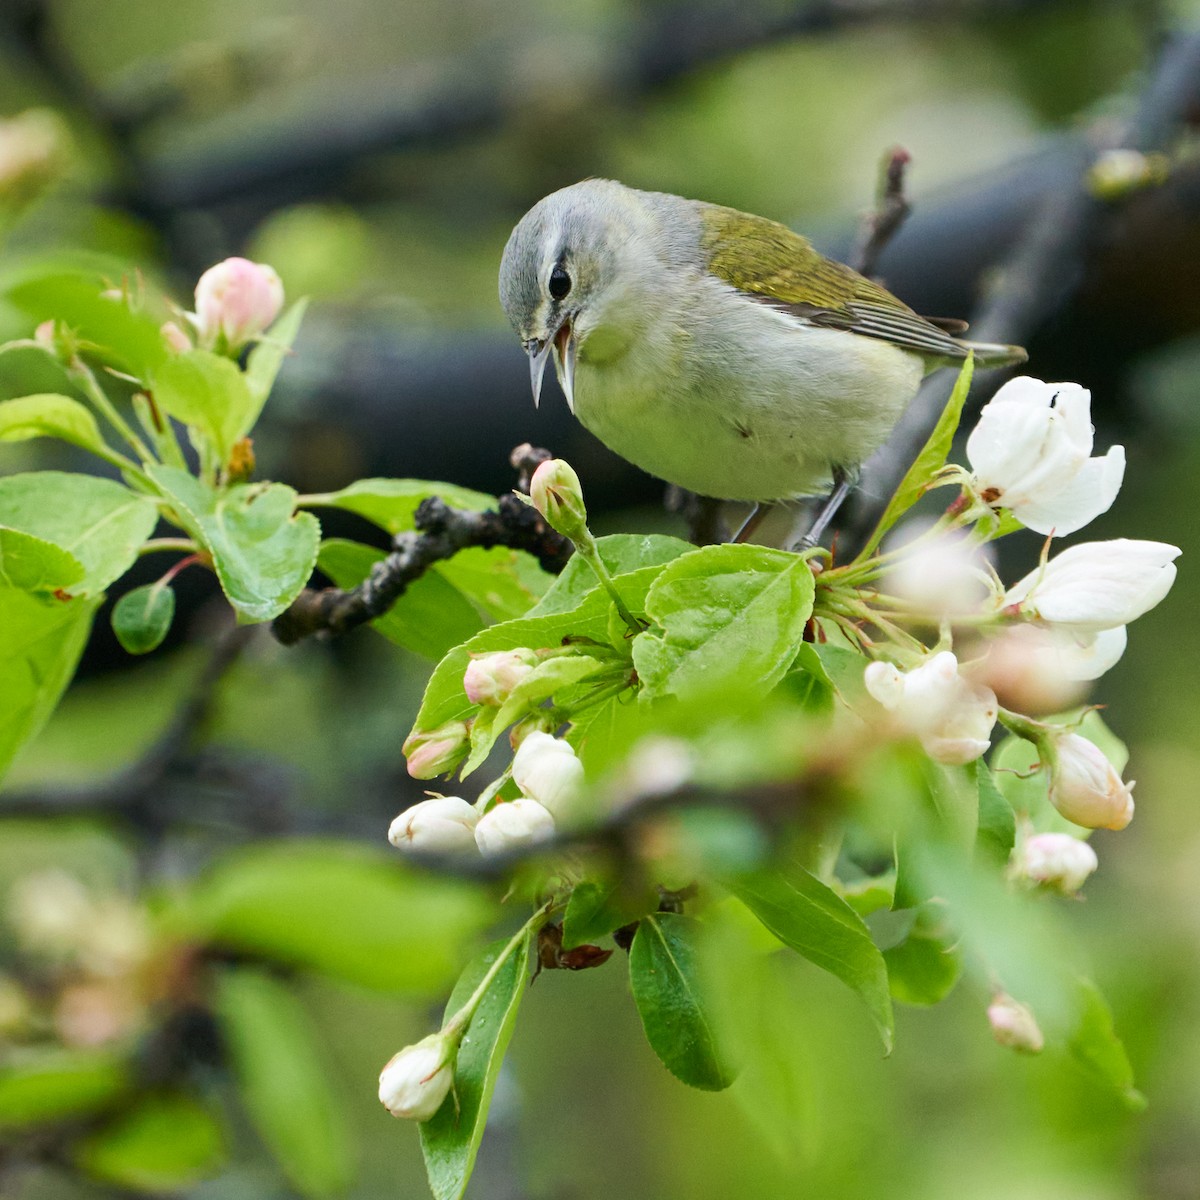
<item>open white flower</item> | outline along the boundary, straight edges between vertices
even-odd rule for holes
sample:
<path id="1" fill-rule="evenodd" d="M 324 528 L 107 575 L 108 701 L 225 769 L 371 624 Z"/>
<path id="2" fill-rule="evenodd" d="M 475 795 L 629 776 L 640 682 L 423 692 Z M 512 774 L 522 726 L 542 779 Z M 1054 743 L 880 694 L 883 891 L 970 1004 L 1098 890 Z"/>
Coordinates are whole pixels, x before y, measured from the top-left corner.
<path id="1" fill-rule="evenodd" d="M 980 496 L 994 506 L 1007 508 L 1027 527 L 1041 533 L 1062 536 L 1077 531 L 1111 506 L 1123 482 L 1125 459 L 1123 446 L 1113 446 L 1105 456 L 1092 458 L 1093 430 L 1090 418 L 1090 392 L 1074 383 L 1049 384 L 1029 377 L 1018 377 L 1005 384 L 984 408 L 966 446 Z"/>
<path id="2" fill-rule="evenodd" d="M 1117 539 L 1109 541 L 1086 543 L 1070 547 L 1029 574 L 1007 591 L 1001 603 L 1030 619 L 1086 633 L 1115 629 L 1131 622 L 1158 604 L 1167 594 L 1177 575 L 1173 560 L 1182 553 L 1178 547 L 1153 541 Z"/>
<path id="3" fill-rule="evenodd" d="M 990 688 L 972 682 L 959 674 L 957 659 L 952 652 L 944 651 L 932 656 L 915 669 L 903 674 L 892 664 L 874 661 L 866 669 L 864 680 L 868 691 L 878 702 L 895 715 L 904 729 L 919 739 L 926 752 L 937 761 L 953 765 L 961 765 L 979 758 L 988 749 L 998 710 L 996 698 Z"/>

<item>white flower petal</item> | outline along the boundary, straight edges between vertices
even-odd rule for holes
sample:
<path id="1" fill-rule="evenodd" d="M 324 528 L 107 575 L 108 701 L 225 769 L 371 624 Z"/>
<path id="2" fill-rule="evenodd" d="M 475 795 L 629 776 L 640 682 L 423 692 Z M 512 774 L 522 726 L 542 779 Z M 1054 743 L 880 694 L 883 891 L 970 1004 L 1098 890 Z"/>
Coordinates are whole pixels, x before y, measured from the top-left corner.
<path id="1" fill-rule="evenodd" d="M 1081 529 L 1097 516 L 1110 508 L 1122 485 L 1125 468 L 1125 453 L 1122 445 L 1112 446 L 1105 456 L 1088 459 L 1059 491 L 1018 503 L 1006 501 L 1016 517 L 1024 526 L 1038 533 L 1063 537 Z"/>

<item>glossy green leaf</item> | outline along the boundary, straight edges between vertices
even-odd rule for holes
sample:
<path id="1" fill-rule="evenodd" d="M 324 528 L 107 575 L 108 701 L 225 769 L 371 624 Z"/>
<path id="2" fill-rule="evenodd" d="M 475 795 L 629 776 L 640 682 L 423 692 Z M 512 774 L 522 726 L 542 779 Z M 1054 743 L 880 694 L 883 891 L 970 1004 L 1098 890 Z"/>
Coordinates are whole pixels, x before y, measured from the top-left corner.
<path id="1" fill-rule="evenodd" d="M 496 498 L 490 495 L 444 482 L 409 479 L 374 478 L 358 481 L 338 491 L 310 498 L 311 504 L 337 507 L 356 513 L 393 534 L 414 528 L 413 518 L 417 508 L 426 499 L 436 496 L 452 507 L 481 512 L 496 507 Z"/>
<path id="2" fill-rule="evenodd" d="M 67 592 L 84 578 L 83 565 L 72 554 L 53 543 L 27 533 L 0 525 L 0 586 L 18 588 L 33 592 Z"/>
<path id="3" fill-rule="evenodd" d="M 978 828 L 976 842 L 977 852 L 986 860 L 999 864 L 1007 863 L 1014 845 L 1016 833 L 1016 822 L 1012 807 L 999 788 L 987 763 L 980 759 L 966 769 L 974 775 L 978 791 Z"/>
<path id="4" fill-rule="evenodd" d="M 938 421 L 919 454 L 902 479 L 864 550 L 864 556 L 878 546 L 887 532 L 895 523 L 928 489 L 936 474 L 946 463 L 970 388 L 974 370 L 974 360 L 969 356 L 964 362 L 947 403 Z"/>
<path id="5" fill-rule="evenodd" d="M 965 767 L 942 764 L 929 760 L 923 766 L 931 804 L 941 824 L 945 837 L 964 850 L 969 850 L 974 844 L 977 836 L 980 807 L 978 786 L 972 763 Z"/>
<path id="6" fill-rule="evenodd" d="M 82 474 L 47 471 L 16 474 L 0 478 L 0 525 L 11 527 L 51 542 L 72 554 L 84 567 L 84 577 L 74 590 L 79 594 L 96 595 L 128 570 L 157 523 L 157 507 L 153 500 L 112 481 Z"/>
<path id="7" fill-rule="evenodd" d="M 188 524 L 210 552 L 224 592 L 242 619 L 249 621 L 268 621 L 283 612 L 305 586 L 316 564 L 321 527 L 312 513 L 295 512 L 296 491 L 282 484 L 240 484 L 217 492 L 183 470 L 152 465 L 147 472 L 180 509 Z"/>
<path id="8" fill-rule="evenodd" d="M 0 587 L 0 681 L 0 777 L 6 772 L 19 748 L 39 731 L 52 712 L 70 680 L 82 654 L 100 598 L 78 598 L 67 601 L 10 587 Z"/>
<path id="9" fill-rule="evenodd" d="M 1111 1011 L 1102 993 L 1090 980 L 1081 977 L 1078 981 L 1079 1014 L 1077 1024 L 1068 1037 L 1067 1047 L 1072 1059 L 1090 1076 L 1113 1090 L 1130 1111 L 1142 1111 L 1146 1106 L 1146 1099 L 1134 1086 L 1133 1070 L 1123 1045 L 1115 1033 Z"/>
<path id="10" fill-rule="evenodd" d="M 727 544 L 694 550 L 666 565 L 646 597 L 646 613 L 662 630 L 650 629 L 635 638 L 633 660 L 647 697 L 671 694 L 683 697 L 718 691 L 733 686 L 750 692 L 767 691 L 782 679 L 803 643 L 804 630 L 812 610 L 814 584 L 810 566 L 796 555 L 746 544 Z"/>
<path id="11" fill-rule="evenodd" d="M 962 963 L 956 936 L 948 924 L 944 907 L 934 902 L 921 906 L 906 937 L 896 945 L 883 952 L 892 996 L 905 1004 L 925 1006 L 939 1003 L 954 987 L 961 975 Z"/>
<path id="12" fill-rule="evenodd" d="M 128 1064 L 119 1056 L 110 1050 L 55 1050 L 48 1052 L 34 1052 L 10 1057 L 0 1071 L 0 1130 L 14 1130 L 98 1112 L 110 1107 L 128 1091 L 132 1083 Z"/>
<path id="13" fill-rule="evenodd" d="M 556 578 L 544 571 L 530 554 L 501 547 L 470 547 L 437 565 L 436 570 L 494 621 L 506 621 L 527 614 Z"/>
<path id="14" fill-rule="evenodd" d="M 621 534 L 597 538 L 597 547 L 600 557 L 613 575 L 619 575 L 644 568 L 664 565 L 696 549 L 691 543 L 669 536 L 652 534 L 628 535 Z M 577 606 L 586 595 L 600 586 L 594 569 L 579 555 L 568 560 L 566 567 L 539 602 L 531 615 L 541 615 L 568 611 Z"/>
<path id="15" fill-rule="evenodd" d="M 232 444 L 249 431 L 257 417 L 262 403 L 252 392 L 245 376 L 232 360 L 204 350 L 194 350 L 168 357 L 158 368 L 153 378 L 153 396 L 160 409 L 187 425 L 200 430 L 207 438 L 221 463 L 227 462 Z"/>
<path id="16" fill-rule="evenodd" d="M 649 1043 L 665 1066 L 684 1083 L 703 1090 L 722 1090 L 733 1082 L 734 1074 L 723 1061 L 701 986 L 697 946 L 698 924 L 690 918 L 672 913 L 654 913 L 641 919 L 631 948 L 629 961 L 631 989 Z"/>
<path id="17" fill-rule="evenodd" d="M 474 607 L 435 567 L 409 584 L 405 591 L 386 613 L 372 622 L 372 627 L 391 641 L 413 652 L 436 660 L 480 630 L 484 624 Z M 329 539 L 321 544 L 317 565 L 339 588 L 353 588 L 365 579 L 373 565 L 387 556 L 385 551 L 347 540 Z"/>
<path id="18" fill-rule="evenodd" d="M 632 890 L 622 880 L 614 879 L 601 882 L 586 880 L 578 884 L 572 891 L 563 919 L 563 948 L 568 950 L 583 944 L 594 943 L 616 930 L 653 911 L 657 906 L 657 898 L 647 889 L 640 894 Z"/>
<path id="19" fill-rule="evenodd" d="M 304 317 L 307 306 L 307 299 L 301 299 L 291 306 L 272 326 L 251 351 L 247 360 L 245 379 L 257 406 L 251 410 L 248 424 L 244 432 L 249 432 L 269 395 L 282 365 L 290 353 Z"/>
<path id="20" fill-rule="evenodd" d="M 468 884 L 408 871 L 389 855 L 334 841 L 297 839 L 246 849 L 224 858 L 182 900 L 174 919 L 182 935 L 378 989 L 420 995 L 435 994 L 449 984 L 468 950 L 493 913 L 484 893 Z"/>
<path id="21" fill-rule="evenodd" d="M 191 1187 L 217 1172 L 224 1164 L 226 1157 L 223 1133 L 212 1113 L 192 1098 L 181 1094 L 167 1093 L 151 1097 L 75 1144 L 74 1157 L 81 1169 L 94 1178 L 124 1188 L 151 1193 L 174 1192 Z"/>
<path id="22" fill-rule="evenodd" d="M 25 396 L 0 403 L 0 441 L 16 442 L 39 437 L 55 437 L 89 451 L 104 451 L 106 448 L 95 419 L 89 409 L 79 402 L 64 395 L 49 393 Z"/>
<path id="23" fill-rule="evenodd" d="M 353 1179 L 355 1154 L 348 1118 L 332 1086 L 317 1032 L 291 986 L 262 971 L 242 968 L 223 972 L 217 979 L 215 1010 L 229 1049 L 240 1096 L 247 1113 L 292 1185 L 306 1197 L 321 1198 L 341 1195 Z"/>
<path id="24" fill-rule="evenodd" d="M 878 1030 L 887 1052 L 892 1048 L 894 1021 L 884 957 L 872 940 L 865 924 L 855 911 L 830 888 L 800 866 L 792 864 L 785 869 L 767 869 L 722 881 L 776 937 L 814 964 L 836 976 L 856 992 L 863 1001 Z"/>
<path id="25" fill-rule="evenodd" d="M 524 938 L 508 956 L 482 998 L 460 1046 L 454 1074 L 457 1109 L 454 1095 L 448 1096 L 437 1113 L 418 1128 L 433 1200 L 459 1200 L 465 1193 L 484 1131 L 488 1112 L 505 1051 L 511 1039 L 520 1002 L 527 989 L 530 976 L 531 937 Z M 508 942 L 498 940 L 470 964 L 459 979 L 445 1009 L 447 1020 L 466 1003 Z"/>
<path id="26" fill-rule="evenodd" d="M 845 647 L 829 644 L 822 644 L 802 648 L 802 656 L 797 660 L 802 663 L 810 661 L 805 654 L 805 650 L 811 650 L 820 663 L 830 683 L 844 702 L 852 707 L 856 707 L 862 703 L 867 695 L 864 678 L 867 661 L 863 655 Z"/>
<path id="27" fill-rule="evenodd" d="M 171 628 L 175 611 L 175 596 L 170 586 L 159 582 L 134 589 L 120 598 L 112 610 L 111 619 L 112 628 L 119 642 L 128 653 L 138 655 L 149 653 L 161 645 Z"/>

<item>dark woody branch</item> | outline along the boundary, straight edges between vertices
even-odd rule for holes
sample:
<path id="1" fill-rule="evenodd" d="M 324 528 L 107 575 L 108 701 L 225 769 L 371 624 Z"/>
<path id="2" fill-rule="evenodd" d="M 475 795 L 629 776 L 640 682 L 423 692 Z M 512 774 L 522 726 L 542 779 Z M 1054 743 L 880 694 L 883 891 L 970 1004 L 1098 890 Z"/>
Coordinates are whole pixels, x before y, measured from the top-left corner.
<path id="1" fill-rule="evenodd" d="M 558 574 L 574 550 L 570 542 L 548 526 L 542 515 L 512 492 L 497 498 L 497 508 L 482 513 L 453 508 L 436 496 L 424 500 L 413 518 L 417 529 L 396 535 L 391 553 L 373 567 L 367 578 L 353 589 L 307 589 L 273 622 L 272 631 L 280 642 L 288 646 L 316 633 L 341 634 L 385 614 L 410 585 L 434 565 L 469 547 L 489 548 L 503 546 L 531 553 L 547 573 Z M 538 463 L 551 457 L 549 452 L 524 445 L 514 450 L 511 462 L 519 471 L 518 487 L 527 492 L 530 476 Z"/>

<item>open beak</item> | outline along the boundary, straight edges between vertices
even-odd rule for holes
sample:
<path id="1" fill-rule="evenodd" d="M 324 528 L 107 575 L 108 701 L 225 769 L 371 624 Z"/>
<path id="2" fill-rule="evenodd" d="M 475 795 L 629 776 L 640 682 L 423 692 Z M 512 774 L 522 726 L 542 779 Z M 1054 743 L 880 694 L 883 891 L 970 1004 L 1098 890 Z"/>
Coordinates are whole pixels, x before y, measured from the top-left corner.
<path id="1" fill-rule="evenodd" d="M 531 386 L 535 408 L 539 405 L 542 380 L 551 351 L 555 352 L 557 374 L 570 408 L 574 412 L 573 386 L 578 344 L 574 336 L 571 319 L 567 318 L 550 339 L 530 339 L 524 345 L 530 360 Z"/>

